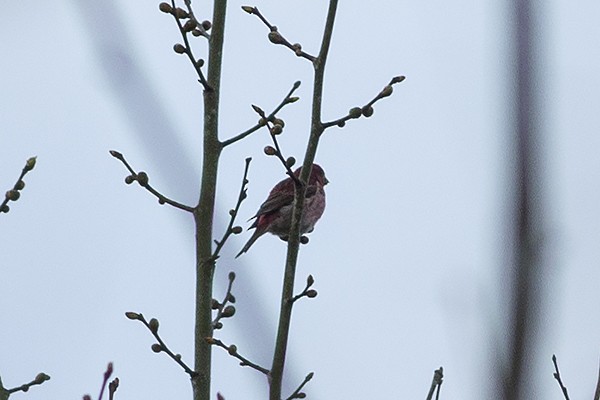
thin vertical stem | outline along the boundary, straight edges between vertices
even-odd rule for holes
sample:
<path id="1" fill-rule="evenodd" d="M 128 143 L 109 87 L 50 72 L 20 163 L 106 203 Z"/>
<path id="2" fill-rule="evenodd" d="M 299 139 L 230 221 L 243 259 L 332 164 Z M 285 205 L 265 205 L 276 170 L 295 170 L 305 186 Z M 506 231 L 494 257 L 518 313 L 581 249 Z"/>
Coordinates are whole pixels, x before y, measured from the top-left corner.
<path id="1" fill-rule="evenodd" d="M 211 311 L 212 292 L 215 263 L 212 255 L 213 220 L 217 180 L 218 163 L 222 146 L 218 139 L 218 125 L 221 70 L 224 36 L 226 5 L 226 0 L 215 0 L 214 5 L 212 33 L 209 42 L 208 72 L 207 77 L 208 88 L 204 89 L 204 126 L 203 159 L 200 195 L 198 205 L 194 212 L 196 235 L 196 272 L 197 276 L 196 293 L 195 350 L 195 370 L 198 374 L 192 381 L 194 400 L 210 400 L 211 366 L 211 347 L 204 339 L 212 336 Z"/>
<path id="2" fill-rule="evenodd" d="M 306 186 L 297 187 L 295 195 L 291 228 L 289 238 L 281 300 L 281 304 L 278 329 L 272 366 L 270 376 L 270 400 L 281 400 L 283 374 L 287 349 L 293 304 L 292 299 L 299 248 L 300 230 L 300 222 L 302 217 Z M 316 154 L 320 137 L 324 130 L 321 119 L 322 97 L 325 66 L 332 36 L 338 0 L 330 0 L 328 12 L 320 52 L 314 63 L 315 75 L 314 80 L 311 131 L 305 155 L 302 172 L 300 178 L 301 182 L 307 182 L 310 175 L 310 167 L 314 161 Z"/>

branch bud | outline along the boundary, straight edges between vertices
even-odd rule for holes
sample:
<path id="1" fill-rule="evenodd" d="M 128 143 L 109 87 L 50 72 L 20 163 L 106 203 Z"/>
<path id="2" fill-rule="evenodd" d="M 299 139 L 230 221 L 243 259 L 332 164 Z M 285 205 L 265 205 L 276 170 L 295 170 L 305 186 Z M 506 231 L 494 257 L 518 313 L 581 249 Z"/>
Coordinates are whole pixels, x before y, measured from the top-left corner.
<path id="1" fill-rule="evenodd" d="M 126 312 L 125 315 L 128 319 L 133 320 L 140 320 L 142 319 L 140 314 L 135 312 Z"/>
<path id="2" fill-rule="evenodd" d="M 310 298 L 315 298 L 318 294 L 317 290 L 311 289 L 306 292 L 306 296 Z"/>
<path id="3" fill-rule="evenodd" d="M 223 318 L 228 318 L 232 317 L 235 313 L 236 310 L 234 306 L 230 305 L 223 310 L 222 315 Z"/>
<path id="4" fill-rule="evenodd" d="M 134 183 L 132 182 L 136 180 L 135 176 L 131 175 L 130 175 L 125 178 L 125 183 L 129 185 L 129 184 Z"/>
<path id="5" fill-rule="evenodd" d="M 349 116 L 354 119 L 358 118 L 362 115 L 362 111 L 360 107 L 353 107 L 353 108 L 349 110 Z"/>
<path id="6" fill-rule="evenodd" d="M 148 183 L 149 179 L 147 174 L 144 172 L 142 171 L 138 173 L 136 177 L 139 184 L 144 187 L 148 185 Z"/>
<path id="7" fill-rule="evenodd" d="M 234 226 L 236 227 L 232 227 L 231 231 L 232 233 L 237 235 L 238 234 L 242 233 L 243 229 L 241 226 Z"/>
<path id="8" fill-rule="evenodd" d="M 178 19 L 182 19 L 190 17 L 189 16 L 188 12 L 181 8 L 177 7 L 175 10 L 175 15 Z"/>
<path id="9" fill-rule="evenodd" d="M 270 133 L 273 135 L 278 135 L 282 133 L 283 129 L 281 125 L 276 124 L 270 129 Z"/>
<path id="10" fill-rule="evenodd" d="M 207 31 L 211 29 L 212 25 L 211 21 L 205 20 L 201 22 L 201 24 L 204 30 Z"/>
<path id="11" fill-rule="evenodd" d="M 291 168 L 296 163 L 296 159 L 292 156 L 291 156 L 287 158 L 286 162 L 286 166 L 289 168 Z"/>
<path id="12" fill-rule="evenodd" d="M 194 30 L 197 26 L 196 20 L 190 19 L 188 20 L 187 20 L 183 27 L 183 30 L 186 32 L 190 32 Z"/>
<path id="13" fill-rule="evenodd" d="M 228 347 L 228 352 L 230 355 L 234 355 L 237 354 L 237 346 L 234 344 L 233 344 Z"/>
<path id="14" fill-rule="evenodd" d="M 22 190 L 25 186 L 25 182 L 22 180 L 20 180 L 16 183 L 15 188 L 17 190 Z"/>
<path id="15" fill-rule="evenodd" d="M 177 43 L 173 46 L 173 50 L 178 54 L 183 54 L 187 51 L 186 50 L 185 46 L 179 43 Z"/>
<path id="16" fill-rule="evenodd" d="M 308 237 L 303 235 L 303 236 L 300 237 L 300 243 L 303 244 L 307 244 L 309 242 L 309 238 Z"/>
<path id="17" fill-rule="evenodd" d="M 218 309 L 220 307 L 220 303 L 215 299 L 213 298 L 211 302 L 211 309 L 214 310 Z"/>
<path id="18" fill-rule="evenodd" d="M 275 148 L 271 146 L 266 146 L 264 149 L 264 153 L 269 156 L 274 156 L 277 152 Z"/>
<path id="19" fill-rule="evenodd" d="M 383 97 L 387 97 L 391 95 L 393 91 L 393 89 L 391 85 L 386 85 L 382 91 L 381 90 L 380 96 Z"/>
<path id="20" fill-rule="evenodd" d="M 152 332 L 156 334 L 158 331 L 159 326 L 159 322 L 156 318 L 152 318 L 149 322 L 149 327 L 151 331 Z"/>
<path id="21" fill-rule="evenodd" d="M 5 195 L 6 199 L 10 200 L 11 201 L 16 201 L 19 199 L 20 195 L 20 193 L 16 190 L 8 190 Z"/>
<path id="22" fill-rule="evenodd" d="M 393 78 L 392 79 L 390 83 L 390 84 L 394 84 L 399 83 L 405 80 L 405 76 L 397 76 Z"/>
<path id="23" fill-rule="evenodd" d="M 44 373 L 38 373 L 33 381 L 37 384 L 41 384 L 45 381 L 49 380 L 50 378 L 51 377 Z"/>
<path id="24" fill-rule="evenodd" d="M 5 204 L 6 205 L 4 205 L 0 208 L 0 212 L 7 213 L 9 212 L 10 208 L 9 206 Z"/>
<path id="25" fill-rule="evenodd" d="M 307 278 L 307 287 L 309 287 L 313 285 L 314 283 L 314 277 L 311 275 L 310 274 Z"/>
<path id="26" fill-rule="evenodd" d="M 164 13 L 172 13 L 172 6 L 169 4 L 165 2 L 163 2 L 159 4 L 159 10 Z"/>
<path id="27" fill-rule="evenodd" d="M 271 31 L 270 33 L 269 31 L 268 37 L 269 41 L 270 41 L 275 44 L 284 44 L 285 42 L 282 36 L 279 32 L 275 31 Z"/>
<path id="28" fill-rule="evenodd" d="M 243 11 L 248 12 L 246 13 L 253 14 L 255 11 L 255 7 L 249 6 L 242 6 Z"/>
<path id="29" fill-rule="evenodd" d="M 372 116 L 374 111 L 373 107 L 371 106 L 367 106 L 362 109 L 362 114 L 367 118 Z"/>
<path id="30" fill-rule="evenodd" d="M 229 281 L 233 282 L 235 280 L 236 276 L 235 272 L 231 271 L 230 271 L 228 275 L 228 277 Z"/>
<path id="31" fill-rule="evenodd" d="M 26 171 L 31 171 L 35 166 L 37 157 L 31 157 L 26 161 L 25 170 Z"/>
<path id="32" fill-rule="evenodd" d="M 163 349 L 162 347 L 159 343 L 155 343 L 151 345 L 151 350 L 156 353 L 159 353 L 164 350 Z"/>

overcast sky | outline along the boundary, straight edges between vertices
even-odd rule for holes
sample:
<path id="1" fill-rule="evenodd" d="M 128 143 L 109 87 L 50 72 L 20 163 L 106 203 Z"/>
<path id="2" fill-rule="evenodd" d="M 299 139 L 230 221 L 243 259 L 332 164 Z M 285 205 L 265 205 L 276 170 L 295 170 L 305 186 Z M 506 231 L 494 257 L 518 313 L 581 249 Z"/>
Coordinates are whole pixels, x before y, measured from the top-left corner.
<path id="1" fill-rule="evenodd" d="M 511 9 L 502 1 L 422 1 L 368 2 L 340 1 L 326 77 L 323 118 L 332 120 L 373 98 L 394 75 L 407 75 L 391 97 L 376 104 L 374 116 L 326 131 L 316 158 L 328 174 L 327 209 L 299 258 L 298 292 L 309 273 L 315 276 L 318 298 L 297 303 L 294 309 L 286 385 L 288 395 L 310 370 L 316 374 L 305 390 L 311 399 L 425 398 L 435 369 L 444 366 L 443 399 L 490 399 L 506 336 L 504 305 L 508 291 L 513 72 Z M 116 399 L 191 398 L 188 376 L 166 356 L 151 353 L 152 337 L 141 324 L 125 319 L 125 310 L 159 318 L 164 341 L 193 365 L 194 252 L 192 219 L 181 211 L 161 205 L 138 185 L 125 186 L 126 169 L 107 153 L 119 149 L 136 169 L 147 171 L 154 186 L 176 200 L 192 205 L 197 201 L 201 153 L 202 93 L 189 62 L 171 50 L 179 35 L 172 18 L 158 11 L 158 2 L 136 1 L 72 2 L 29 1 L 3 5 L 0 24 L 0 190 L 10 189 L 28 157 L 36 154 L 39 163 L 27 177 L 21 199 L 0 217 L 0 321 L 0 375 L 6 387 L 19 386 L 43 371 L 53 379 L 17 399 L 69 399 L 89 393 L 96 397 L 107 361 L 112 361 L 121 383 Z M 555 352 L 572 398 L 591 398 L 596 384 L 600 351 L 600 205 L 600 45 L 600 2 L 545 1 L 537 16 L 542 134 L 545 245 L 544 304 L 531 388 L 532 398 L 563 399 L 553 376 L 551 357 Z M 228 8 L 219 137 L 226 139 L 252 126 L 258 119 L 249 104 L 272 110 L 298 79 L 300 101 L 281 112 L 287 126 L 280 140 L 285 153 L 301 160 L 308 135 L 312 65 L 268 41 L 266 27 L 232 0 Z M 224 294 L 227 272 L 236 271 L 237 314 L 217 336 L 257 363 L 270 366 L 286 246 L 275 237 L 262 237 L 246 256 L 233 260 L 250 233 L 233 237 L 218 265 L 216 295 Z M 245 158 L 252 156 L 249 195 L 241 210 L 242 221 L 252 216 L 273 185 L 285 176 L 277 160 L 261 153 L 270 138 L 264 130 L 223 152 L 219 184 L 216 234 L 220 234 L 238 194 Z M 255 3 L 288 39 L 316 55 L 326 11 L 325 1 Z M 266 398 L 266 380 L 215 347 L 213 392 L 221 391 L 228 400 Z M 195 10 L 199 19 L 211 19 L 207 2 L 196 1 Z M 205 54 L 205 42 L 195 40 L 196 54 Z"/>

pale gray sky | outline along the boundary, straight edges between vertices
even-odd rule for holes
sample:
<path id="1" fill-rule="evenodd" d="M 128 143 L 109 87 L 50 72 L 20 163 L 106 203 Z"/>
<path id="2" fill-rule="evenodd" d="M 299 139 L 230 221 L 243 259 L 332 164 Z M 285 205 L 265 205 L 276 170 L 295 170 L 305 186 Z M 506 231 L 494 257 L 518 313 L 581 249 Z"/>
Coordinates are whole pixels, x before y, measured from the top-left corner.
<path id="1" fill-rule="evenodd" d="M 375 105 L 375 115 L 326 132 L 317 157 L 332 183 L 327 186 L 328 208 L 300 257 L 298 289 L 309 273 L 315 276 L 319 297 L 299 303 L 294 312 L 287 386 L 290 391 L 312 370 L 316 375 L 305 390 L 311 399 L 425 398 L 434 369 L 445 366 L 442 399 L 489 399 L 498 349 L 506 336 L 502 303 L 507 293 L 507 251 L 512 74 L 510 10 L 504 2 L 459 1 L 379 2 L 345 1 L 340 3 L 326 78 L 324 118 L 334 119 L 373 97 L 395 74 L 408 76 L 391 97 Z M 124 185 L 125 169 L 107 154 L 111 148 L 123 152 L 135 168 L 147 171 L 154 186 L 177 200 L 191 204 L 197 199 L 200 162 L 201 89 L 187 60 L 171 51 L 179 35 L 171 18 L 159 12 L 155 2 L 107 1 L 101 3 L 24 1 L 0 15 L 0 190 L 10 188 L 28 156 L 38 155 L 38 166 L 26 179 L 26 188 L 9 213 L 0 215 L 0 266 L 4 283 L 0 299 L 0 375 L 7 387 L 21 385 L 43 370 L 53 379 L 20 397 L 30 399 L 79 398 L 87 392 L 96 397 L 106 363 L 113 360 L 121 385 L 116 398 L 189 398 L 191 389 L 186 375 L 168 357 L 150 352 L 151 334 L 122 314 L 130 309 L 160 319 L 162 335 L 171 348 L 192 364 L 194 265 L 192 221 L 180 211 L 162 206 L 136 185 Z M 600 3 L 591 0 L 574 2 L 547 1 L 539 14 L 544 134 L 543 140 L 547 251 L 546 313 L 541 316 L 540 345 L 532 388 L 535 398 L 563 399 L 552 375 L 551 354 L 556 353 L 572 398 L 591 398 L 596 381 L 600 351 L 600 268 L 600 157 L 600 74 Z M 312 66 L 283 48 L 268 44 L 265 26 L 240 10 L 241 2 L 229 2 L 223 80 L 221 135 L 224 139 L 251 126 L 258 119 L 249 104 L 271 109 L 298 79 L 300 101 L 281 112 L 287 127 L 280 141 L 286 153 L 301 158 L 308 133 Z M 218 336 L 254 360 L 268 367 L 275 329 L 285 246 L 276 237 L 263 237 L 244 258 L 232 259 L 248 237 L 248 233 L 232 239 L 218 268 L 219 294 L 230 270 L 236 271 L 237 314 Z M 269 135 L 261 131 L 223 153 L 218 216 L 223 222 L 237 195 L 245 158 L 252 155 L 249 196 L 240 212 L 249 218 L 283 174 L 277 161 L 261 154 Z M 255 3 L 288 39 L 316 54 L 326 10 L 325 1 Z M 215 349 L 214 391 L 221 391 L 228 400 L 265 398 L 266 382 L 256 371 L 241 368 L 225 352 Z M 211 19 L 199 0 L 194 7 L 199 18 Z M 197 39 L 197 54 L 203 54 L 204 43 Z"/>

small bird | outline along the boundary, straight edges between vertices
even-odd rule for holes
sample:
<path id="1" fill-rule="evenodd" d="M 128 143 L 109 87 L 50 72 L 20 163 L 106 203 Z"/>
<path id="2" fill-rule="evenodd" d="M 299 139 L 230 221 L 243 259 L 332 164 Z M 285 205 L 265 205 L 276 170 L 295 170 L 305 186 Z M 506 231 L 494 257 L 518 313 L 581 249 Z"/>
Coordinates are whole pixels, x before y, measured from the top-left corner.
<path id="1" fill-rule="evenodd" d="M 250 239 L 238 254 L 236 258 L 246 252 L 258 238 L 268 232 L 278 236 L 283 240 L 287 241 L 291 224 L 295 186 L 294 180 L 289 176 L 275 185 L 269 194 L 268 198 L 260 207 L 257 213 L 250 219 L 256 219 L 249 229 L 257 228 Z M 324 187 L 328 181 L 322 168 L 318 164 L 313 164 L 307 187 L 303 213 L 300 229 L 300 234 L 312 232 L 316 223 L 323 214 L 325 207 L 325 196 Z M 302 168 L 302 166 L 294 171 L 295 176 L 299 178 Z"/>

